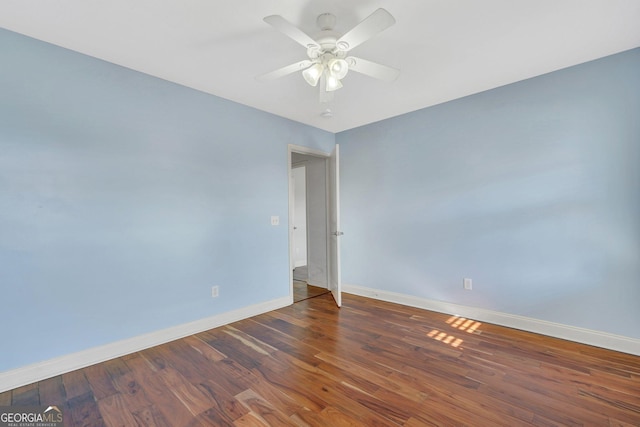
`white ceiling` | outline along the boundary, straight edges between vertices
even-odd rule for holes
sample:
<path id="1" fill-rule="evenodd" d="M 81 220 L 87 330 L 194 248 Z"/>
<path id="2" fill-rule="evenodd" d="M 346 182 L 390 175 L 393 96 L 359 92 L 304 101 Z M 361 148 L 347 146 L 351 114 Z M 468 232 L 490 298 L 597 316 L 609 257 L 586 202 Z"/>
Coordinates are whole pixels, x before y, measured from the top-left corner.
<path id="1" fill-rule="evenodd" d="M 350 0 L 65 0 L 3 0 L 0 4 L 0 26 L 7 29 L 306 124 L 332 132 L 338 132 L 640 46 L 640 0 Z M 343 81 L 344 85 L 329 105 L 319 103 L 317 89 L 307 85 L 298 73 L 267 83 L 256 81 L 255 76 L 306 58 L 305 49 L 262 21 L 266 15 L 279 14 L 312 35 L 318 31 L 314 20 L 320 13 L 331 12 L 337 16 L 336 32 L 344 33 L 379 7 L 387 9 L 396 19 L 397 24 L 351 51 L 353 55 L 402 69 L 400 77 L 390 84 L 351 72 Z M 328 107 L 333 111 L 333 118 L 324 118 L 319 114 Z"/>

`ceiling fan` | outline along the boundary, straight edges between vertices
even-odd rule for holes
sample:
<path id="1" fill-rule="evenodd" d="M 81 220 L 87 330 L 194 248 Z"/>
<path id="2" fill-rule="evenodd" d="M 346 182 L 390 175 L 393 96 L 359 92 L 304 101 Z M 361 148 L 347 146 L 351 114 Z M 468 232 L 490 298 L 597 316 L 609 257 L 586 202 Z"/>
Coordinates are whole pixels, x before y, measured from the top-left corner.
<path id="1" fill-rule="evenodd" d="M 319 85 L 321 102 L 329 102 L 332 98 L 333 92 L 343 86 L 341 81 L 350 70 L 381 80 L 392 81 L 398 77 L 400 70 L 353 56 L 347 56 L 348 52 L 394 24 L 396 19 L 385 9 L 379 8 L 350 30 L 341 36 L 333 30 L 337 18 L 332 13 L 325 13 L 318 16 L 316 22 L 321 31 L 313 38 L 281 16 L 273 15 L 265 17 L 264 21 L 306 48 L 308 58 L 256 77 L 261 81 L 267 81 L 279 78 L 300 71 L 308 84 L 315 87 Z"/>

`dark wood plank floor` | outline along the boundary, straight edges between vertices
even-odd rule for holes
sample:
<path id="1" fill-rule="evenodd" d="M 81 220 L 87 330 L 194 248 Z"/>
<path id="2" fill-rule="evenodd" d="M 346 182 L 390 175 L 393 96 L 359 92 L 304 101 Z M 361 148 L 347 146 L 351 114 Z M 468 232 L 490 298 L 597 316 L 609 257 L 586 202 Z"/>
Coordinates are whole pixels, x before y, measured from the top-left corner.
<path id="1" fill-rule="evenodd" d="M 323 295 L 259 316 L 0 394 L 0 405 L 60 405 L 69 426 L 419 426 L 640 426 L 640 357 L 610 351 L 464 319 L 344 294 L 343 307 L 337 310 L 330 295 Z"/>

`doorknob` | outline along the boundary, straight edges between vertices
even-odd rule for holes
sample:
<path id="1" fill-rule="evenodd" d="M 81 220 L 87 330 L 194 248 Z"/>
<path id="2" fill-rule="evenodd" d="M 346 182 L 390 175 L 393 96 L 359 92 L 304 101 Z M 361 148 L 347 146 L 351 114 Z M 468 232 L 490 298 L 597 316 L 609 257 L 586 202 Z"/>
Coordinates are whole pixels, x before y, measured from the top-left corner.
<path id="1" fill-rule="evenodd" d="M 340 236 L 344 235 L 344 232 L 338 231 L 331 233 L 336 236 Z"/>

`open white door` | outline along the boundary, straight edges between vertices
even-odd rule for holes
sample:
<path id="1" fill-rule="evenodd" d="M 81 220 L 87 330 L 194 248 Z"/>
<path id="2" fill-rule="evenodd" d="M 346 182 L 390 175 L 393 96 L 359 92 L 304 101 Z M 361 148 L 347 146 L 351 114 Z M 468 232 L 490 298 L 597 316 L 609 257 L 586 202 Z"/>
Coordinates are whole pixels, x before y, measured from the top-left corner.
<path id="1" fill-rule="evenodd" d="M 337 143 L 329 159 L 329 238 L 329 282 L 328 286 L 339 308 L 341 305 L 341 283 L 340 260 L 340 241 L 342 233 L 340 230 L 340 204 L 339 171 L 339 146 Z"/>

